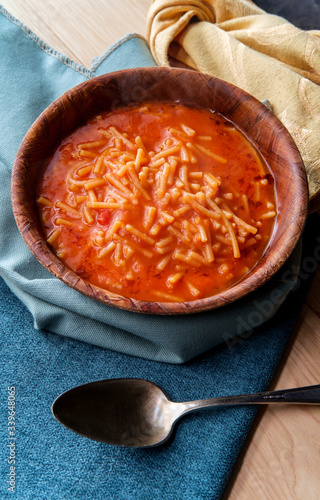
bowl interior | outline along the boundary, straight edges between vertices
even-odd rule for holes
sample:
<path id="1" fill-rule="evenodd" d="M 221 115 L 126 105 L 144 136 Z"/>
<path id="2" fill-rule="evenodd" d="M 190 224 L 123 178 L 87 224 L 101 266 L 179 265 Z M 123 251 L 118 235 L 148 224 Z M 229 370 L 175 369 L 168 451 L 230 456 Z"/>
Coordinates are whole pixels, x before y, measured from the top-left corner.
<path id="1" fill-rule="evenodd" d="M 45 110 L 30 128 L 18 152 L 14 166 L 12 180 L 12 203 L 17 225 L 25 241 L 39 262 L 53 274 L 70 286 L 90 297 L 110 305 L 133 311 L 157 314 L 173 314 L 204 311 L 230 303 L 265 283 L 285 262 L 293 250 L 301 234 L 307 214 L 308 194 L 305 170 L 295 143 L 281 122 L 260 102 L 240 89 L 219 79 L 190 70 L 159 68 L 140 68 L 121 71 L 94 78 L 68 91 Z M 254 269 L 240 281 L 222 293 L 203 299 L 180 303 L 145 302 L 123 297 L 94 286 L 80 278 L 55 256 L 45 242 L 37 212 L 35 186 L 46 163 L 62 140 L 91 117 L 103 111 L 109 111 L 119 106 L 161 101 L 166 102 L 178 102 L 186 106 L 216 110 L 237 125 L 258 149 L 273 173 L 278 207 L 278 214 L 272 237 L 267 250 Z"/>

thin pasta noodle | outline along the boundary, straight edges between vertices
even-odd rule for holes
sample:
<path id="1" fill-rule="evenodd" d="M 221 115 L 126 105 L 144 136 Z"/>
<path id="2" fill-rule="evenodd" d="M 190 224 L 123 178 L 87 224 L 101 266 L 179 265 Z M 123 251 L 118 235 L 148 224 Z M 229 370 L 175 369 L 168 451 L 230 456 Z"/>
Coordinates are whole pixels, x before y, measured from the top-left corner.
<path id="1" fill-rule="evenodd" d="M 93 201 L 90 203 L 90 207 L 94 209 L 112 209 L 123 208 L 124 206 L 123 202 L 105 202 Z"/>
<path id="2" fill-rule="evenodd" d="M 250 214 L 249 209 L 248 197 L 244 194 L 241 195 L 241 196 L 244 209 L 246 215 L 248 218 Z"/>
<path id="3" fill-rule="evenodd" d="M 174 273 L 176 274 L 172 275 L 168 278 L 168 282 L 172 285 L 176 284 L 179 280 L 180 281 L 184 274 L 183 272 L 178 272 L 180 273 Z"/>
<path id="4" fill-rule="evenodd" d="M 94 160 L 97 156 L 97 154 L 93 152 L 85 150 L 81 150 L 78 152 L 79 156 L 87 158 L 94 158 Z"/>
<path id="5" fill-rule="evenodd" d="M 152 258 L 153 254 L 153 252 L 144 248 L 140 245 L 137 244 L 131 240 L 129 241 L 125 239 L 125 238 L 118 234 L 115 234 L 114 236 L 115 240 L 118 240 L 123 241 L 133 248 L 135 250 L 147 257 L 150 258 Z"/>
<path id="6" fill-rule="evenodd" d="M 81 216 L 78 210 L 77 210 L 65 203 L 61 201 L 57 201 L 55 206 L 67 214 L 73 217 L 77 218 L 81 218 Z"/>
<path id="7" fill-rule="evenodd" d="M 188 281 L 186 281 L 186 285 L 187 285 L 192 295 L 196 297 L 200 295 L 200 293 L 199 289 L 196 288 L 193 284 Z"/>
<path id="8" fill-rule="evenodd" d="M 164 211 L 160 211 L 160 223 L 163 219 L 164 220 L 166 224 L 167 223 L 171 224 L 175 221 L 175 217 Z"/>
<path id="9" fill-rule="evenodd" d="M 228 232 L 232 243 L 233 253 L 235 258 L 240 258 L 241 254 L 239 249 L 238 242 L 235 235 L 234 230 L 228 219 L 224 213 L 220 208 L 218 205 L 217 205 L 207 196 L 206 198 L 209 205 L 210 206 L 216 209 L 221 216 L 225 226 L 226 226 Z"/>
<path id="10" fill-rule="evenodd" d="M 141 165 L 141 163 L 145 155 L 144 150 L 142 148 L 138 148 L 135 160 L 135 168 L 137 172 L 139 172 Z"/>
<path id="11" fill-rule="evenodd" d="M 168 159 L 170 166 L 170 171 L 168 176 L 167 183 L 170 186 L 172 186 L 174 181 L 174 177 L 177 165 L 177 160 L 173 159 L 173 157 L 169 157 Z"/>
<path id="12" fill-rule="evenodd" d="M 181 302 L 182 298 L 180 296 L 174 295 L 156 290 L 151 292 L 158 298 L 166 299 L 167 300 L 171 302 Z"/>
<path id="13" fill-rule="evenodd" d="M 92 141 L 78 144 L 78 149 L 82 149 L 86 150 L 92 148 L 99 148 L 106 144 L 107 143 L 103 140 L 98 140 L 100 141 Z"/>
<path id="14" fill-rule="evenodd" d="M 154 161 L 154 157 L 153 156 L 151 164 L 150 166 L 151 168 L 155 168 L 159 167 L 164 164 L 166 160 L 165 159 L 163 156 L 158 159 L 159 160 Z"/>
<path id="15" fill-rule="evenodd" d="M 173 154 L 180 151 L 181 147 L 180 145 L 176 145 L 172 147 L 162 151 L 156 154 L 155 155 L 153 158 L 154 161 L 165 157 Z"/>
<path id="16" fill-rule="evenodd" d="M 227 207 L 225 207 L 224 210 L 225 215 L 227 216 L 228 213 L 231 214 L 232 218 L 235 222 L 235 223 L 246 231 L 250 233 L 255 234 L 257 233 L 257 228 L 247 223 L 242 219 L 237 216 Z"/>
<path id="17" fill-rule="evenodd" d="M 100 155 L 102 156 L 99 156 L 93 168 L 93 173 L 96 174 L 104 175 L 105 171 L 105 166 L 106 168 L 104 161 L 104 156 Z"/>
<path id="18" fill-rule="evenodd" d="M 129 200 L 133 201 L 134 197 L 132 191 L 129 190 L 120 180 L 116 178 L 114 174 L 110 173 L 106 173 L 108 174 L 105 174 L 105 179 L 112 185 L 119 190 L 124 197 L 129 199 Z"/>
<path id="19" fill-rule="evenodd" d="M 156 264 L 157 269 L 163 271 L 169 263 L 171 259 L 172 258 L 170 254 L 169 254 Z"/>
<path id="20" fill-rule="evenodd" d="M 151 245 L 153 245 L 155 242 L 154 238 L 152 238 L 149 236 L 148 236 L 137 229 L 133 226 L 129 224 L 128 223 L 125 227 L 125 230 L 130 233 L 130 234 L 135 236 L 141 240 Z"/>
<path id="21" fill-rule="evenodd" d="M 185 214 L 192 209 L 190 205 L 185 205 L 181 207 L 173 212 L 173 215 L 176 217 L 180 217 L 180 216 Z"/>
<path id="22" fill-rule="evenodd" d="M 207 234 L 205 229 L 200 223 L 197 225 L 201 242 L 202 242 L 206 243 L 208 240 Z"/>
<path id="23" fill-rule="evenodd" d="M 179 172 L 179 176 L 184 185 L 184 189 L 189 192 L 190 190 L 188 179 L 188 170 L 186 165 L 184 165 L 180 168 Z"/>
<path id="24" fill-rule="evenodd" d="M 88 175 L 88 173 L 91 173 L 92 169 L 92 165 L 89 165 L 87 166 L 82 167 L 78 170 L 77 170 L 76 174 L 80 177 Z"/>
<path id="25" fill-rule="evenodd" d="M 188 148 L 189 148 L 194 151 L 198 151 L 197 150 L 203 153 L 213 159 L 219 162 L 224 164 L 227 162 L 226 158 L 224 158 L 214 153 L 213 153 L 201 145 L 197 144 L 193 144 L 189 142 L 187 144 Z"/>
<path id="26" fill-rule="evenodd" d="M 275 218 L 277 214 L 276 211 L 270 211 L 265 213 L 260 216 L 260 219 L 264 220 L 265 219 L 271 218 Z"/>
<path id="27" fill-rule="evenodd" d="M 60 234 L 60 230 L 58 229 L 54 229 L 50 234 L 46 241 L 47 241 L 47 243 L 51 245 L 52 244 L 56 241 Z"/>
<path id="28" fill-rule="evenodd" d="M 50 200 L 42 196 L 37 199 L 37 203 L 41 204 L 45 206 L 52 207 L 53 205 L 53 204 Z"/>
<path id="29" fill-rule="evenodd" d="M 149 153 L 148 152 L 147 148 L 145 147 L 144 143 L 141 138 L 140 136 L 136 136 L 135 138 L 135 142 L 137 146 L 143 150 L 146 157 L 147 157 Z"/>
<path id="30" fill-rule="evenodd" d="M 187 150 L 185 146 L 182 146 L 180 151 L 181 161 L 184 163 L 188 163 L 190 162 L 190 158 Z"/>
<path id="31" fill-rule="evenodd" d="M 200 262 L 201 264 L 205 264 L 206 262 L 206 260 L 200 255 L 196 252 L 191 250 L 191 251 L 188 252 L 188 256 L 190 256 L 192 260 Z"/>
<path id="32" fill-rule="evenodd" d="M 190 255 L 186 255 L 184 254 L 180 251 L 175 251 L 173 254 L 173 258 L 176 260 L 178 260 L 193 266 L 196 267 L 200 267 L 201 265 L 201 261 L 200 263 L 197 259 L 193 259 Z"/>
<path id="33" fill-rule="evenodd" d="M 113 256 L 115 265 L 117 266 L 121 266 L 124 264 L 122 258 L 122 243 L 120 242 L 118 242 L 115 247 Z"/>
<path id="34" fill-rule="evenodd" d="M 101 258 L 107 255 L 113 251 L 116 247 L 116 243 L 113 241 L 110 242 L 98 252 L 98 257 Z"/>
<path id="35" fill-rule="evenodd" d="M 160 175 L 158 177 L 159 181 L 159 185 L 157 191 L 157 195 L 158 199 L 162 199 L 165 194 L 167 188 L 167 184 L 169 176 L 171 171 L 171 167 L 169 163 L 164 163 L 164 165 Z"/>
<path id="36" fill-rule="evenodd" d="M 167 230 L 179 240 L 183 241 L 190 242 L 190 237 L 184 234 L 179 230 L 173 226 L 171 225 L 170 224 L 167 228 Z"/>
<path id="37" fill-rule="evenodd" d="M 73 222 L 63 218 L 59 217 L 55 219 L 55 224 L 61 226 L 59 225 L 64 225 L 68 227 L 73 227 Z"/>
<path id="38" fill-rule="evenodd" d="M 131 180 L 134 185 L 145 199 L 147 200 L 151 200 L 151 197 L 142 185 L 136 173 L 134 166 L 134 164 L 127 164 L 128 166 L 128 173 Z"/>
<path id="39" fill-rule="evenodd" d="M 167 237 L 162 239 L 157 242 L 156 246 L 160 248 L 166 246 L 174 241 L 174 239 L 172 235 L 167 236 Z"/>
<path id="40" fill-rule="evenodd" d="M 150 171 L 149 167 L 143 167 L 138 176 L 140 181 L 142 185 L 145 189 L 149 189 L 150 188 L 149 177 L 149 171 Z"/>
<path id="41" fill-rule="evenodd" d="M 105 185 L 106 183 L 105 179 L 101 178 L 94 178 L 96 179 L 91 179 L 87 181 L 84 185 L 84 188 L 87 190 L 89 190 L 102 185 Z"/>
<path id="42" fill-rule="evenodd" d="M 191 128 L 184 124 L 181 124 L 181 126 L 182 130 L 187 134 L 185 135 L 192 137 L 196 134 L 195 130 Z"/>
<path id="43" fill-rule="evenodd" d="M 123 222 L 119 220 L 115 220 L 109 228 L 106 234 L 105 239 L 107 240 L 113 237 L 119 230 L 123 228 L 124 224 Z"/>
<path id="44" fill-rule="evenodd" d="M 114 137 L 119 138 L 121 139 L 122 143 L 126 145 L 131 148 L 133 148 L 133 143 L 129 140 L 121 133 L 119 131 L 116 127 L 112 126 L 108 129 L 110 133 L 111 132 Z"/>
<path id="45" fill-rule="evenodd" d="M 88 206 L 86 204 L 83 208 L 83 215 L 86 223 L 87 222 L 89 224 L 93 224 L 94 222 L 94 218 Z"/>
<path id="46" fill-rule="evenodd" d="M 213 139 L 212 138 L 211 136 L 199 136 L 198 134 L 197 139 L 197 140 L 206 141 L 204 142 L 209 142 Z"/>
<path id="47" fill-rule="evenodd" d="M 127 164 L 125 164 L 121 166 L 117 171 L 117 176 L 120 178 L 126 175 L 127 173 Z"/>
<path id="48" fill-rule="evenodd" d="M 232 243 L 233 253 L 235 258 L 239 258 L 240 256 L 240 252 L 237 240 L 233 229 L 232 226 L 227 218 L 223 213 L 222 216 L 222 217 L 227 228 Z"/>
<path id="49" fill-rule="evenodd" d="M 203 178 L 203 172 L 199 171 L 194 171 L 196 172 L 191 172 L 189 173 L 189 177 L 193 179 L 198 179 L 198 180 Z"/>
<path id="50" fill-rule="evenodd" d="M 153 222 L 156 215 L 157 210 L 156 207 L 151 206 L 147 206 L 145 209 L 144 214 L 144 220 L 143 224 L 145 228 L 145 229 L 147 232 L 150 228 Z"/>
<path id="51" fill-rule="evenodd" d="M 184 195 L 184 200 L 188 203 L 189 203 L 192 208 L 198 213 L 207 217 L 220 220 L 218 219 L 222 218 L 220 213 L 215 211 L 209 210 L 199 203 L 193 198 L 191 194 L 187 193 L 185 194 Z"/>
<path id="52" fill-rule="evenodd" d="M 88 197 L 91 203 L 92 202 L 97 202 L 97 199 L 94 189 L 89 189 L 88 192 Z"/>
<path id="53" fill-rule="evenodd" d="M 155 251 L 159 254 L 166 254 L 170 252 L 172 253 L 174 249 L 174 247 L 172 246 L 163 247 L 159 247 L 157 244 L 155 247 Z"/>

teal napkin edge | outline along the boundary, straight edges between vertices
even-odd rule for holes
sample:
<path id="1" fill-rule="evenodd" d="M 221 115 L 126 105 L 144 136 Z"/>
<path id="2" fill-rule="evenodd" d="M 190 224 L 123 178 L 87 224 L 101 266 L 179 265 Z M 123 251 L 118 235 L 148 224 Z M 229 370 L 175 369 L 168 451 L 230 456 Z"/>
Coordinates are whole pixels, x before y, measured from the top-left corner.
<path id="1" fill-rule="evenodd" d="M 0 67 L 0 118 L 3 129 L 10 128 L 9 142 L 7 135 L 0 135 L 0 160 L 11 170 L 18 149 L 25 135 L 33 122 L 47 106 L 69 89 L 93 77 L 127 68 L 156 66 L 146 40 L 140 35 L 135 33 L 126 35 L 101 54 L 92 60 L 92 65 L 89 69 L 56 50 L 46 43 L 31 30 L 0 5 L 1 54 Z M 30 80 L 33 82 L 32 94 L 26 88 Z M 53 86 L 51 83 L 52 77 L 57 78 Z M 8 58 L 7 51 L 12 51 L 12 56 Z M 20 85 L 24 78 L 26 86 Z M 28 106 L 24 102 L 25 97 L 28 101 Z M 10 122 L 16 123 L 14 129 Z M 43 67 L 39 73 L 39 66 Z"/>
<path id="2" fill-rule="evenodd" d="M 119 47 L 124 43 L 132 39 L 139 39 L 142 41 L 148 46 L 147 42 L 143 36 L 137 33 L 129 33 L 120 38 L 118 41 L 112 44 L 100 55 L 92 59 L 92 63 L 89 68 L 73 60 L 73 59 L 54 48 L 51 45 L 44 41 L 27 26 L 9 12 L 0 4 L 0 13 L 22 30 L 24 34 L 30 38 L 38 47 L 49 55 L 57 59 L 65 65 L 84 76 L 90 78 L 97 76 L 97 71 L 107 58 Z M 157 65 L 156 64 L 151 56 L 153 65 Z M 115 69 L 121 69 L 120 67 Z"/>

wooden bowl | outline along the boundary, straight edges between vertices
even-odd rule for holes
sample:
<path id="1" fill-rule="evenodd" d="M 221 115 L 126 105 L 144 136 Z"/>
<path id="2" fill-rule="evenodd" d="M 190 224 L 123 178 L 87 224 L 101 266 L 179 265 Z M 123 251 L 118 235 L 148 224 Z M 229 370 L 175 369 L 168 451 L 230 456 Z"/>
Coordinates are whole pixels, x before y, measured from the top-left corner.
<path id="1" fill-rule="evenodd" d="M 200 312 L 223 306 L 253 291 L 262 285 L 278 271 L 292 252 L 301 234 L 306 219 L 308 203 L 308 192 L 305 170 L 295 143 L 281 122 L 260 102 L 242 90 L 222 80 L 190 70 L 153 67 L 123 70 L 94 78 L 68 91 L 48 107 L 33 124 L 22 142 L 15 161 L 12 178 L 12 205 L 18 228 L 26 243 L 39 262 L 55 276 L 71 287 L 88 296 L 105 304 L 136 312 L 159 314 L 178 314 Z M 37 213 L 35 187 L 46 161 L 53 153 L 62 140 L 94 115 L 104 111 L 109 111 L 121 104 L 142 103 L 146 101 L 178 102 L 187 106 L 214 109 L 236 124 L 257 147 L 273 172 L 278 206 L 278 216 L 270 243 L 263 256 L 253 270 L 232 287 L 216 295 L 203 299 L 180 303 L 145 302 L 123 297 L 92 285 L 78 276 L 59 260 L 46 244 Z"/>

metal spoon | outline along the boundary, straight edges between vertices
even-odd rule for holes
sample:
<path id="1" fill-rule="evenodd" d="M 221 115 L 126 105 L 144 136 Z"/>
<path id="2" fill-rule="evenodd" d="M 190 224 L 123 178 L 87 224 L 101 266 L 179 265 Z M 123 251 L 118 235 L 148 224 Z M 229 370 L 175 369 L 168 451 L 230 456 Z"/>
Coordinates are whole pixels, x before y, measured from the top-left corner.
<path id="1" fill-rule="evenodd" d="M 173 402 L 169 400 L 161 389 L 155 383 L 145 380 L 132 378 L 97 381 L 76 387 L 60 395 L 54 402 L 52 406 L 52 413 L 58 421 L 69 429 L 88 438 L 114 445 L 130 447 L 149 447 L 159 445 L 165 442 L 171 434 L 174 426 L 178 419 L 187 413 L 198 409 L 228 405 L 291 403 L 302 404 L 320 404 L 320 385 L 285 390 L 271 391 L 257 394 L 223 397 L 186 402 Z"/>

